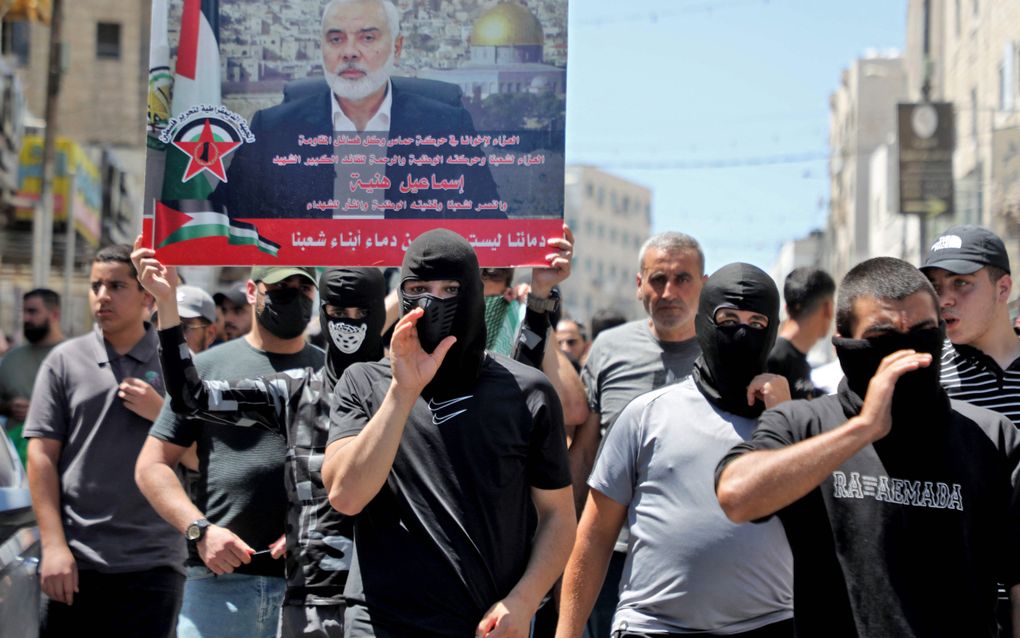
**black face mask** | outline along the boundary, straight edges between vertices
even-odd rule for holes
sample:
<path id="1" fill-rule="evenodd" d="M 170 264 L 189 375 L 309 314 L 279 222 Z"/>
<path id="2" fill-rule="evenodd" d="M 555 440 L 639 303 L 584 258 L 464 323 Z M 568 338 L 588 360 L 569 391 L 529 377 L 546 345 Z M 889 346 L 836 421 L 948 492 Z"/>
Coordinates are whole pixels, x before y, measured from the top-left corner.
<path id="1" fill-rule="evenodd" d="M 774 343 L 778 329 L 779 293 L 770 276 L 750 264 L 734 263 L 721 268 L 708 279 L 703 287 L 695 320 L 697 338 L 703 352 L 696 362 L 693 373 L 694 379 L 703 395 L 720 408 L 731 413 L 751 418 L 757 417 L 765 407 L 759 400 L 752 406 L 747 405 L 746 390 L 752 379 L 766 370 L 767 357 Z M 729 326 L 718 326 L 714 318 L 718 309 L 731 308 L 755 312 L 768 318 L 768 326 L 761 329 L 742 324 Z"/>
<path id="2" fill-rule="evenodd" d="M 286 287 L 267 291 L 264 296 L 264 302 L 262 310 L 257 313 L 256 317 L 260 325 L 273 335 L 281 339 L 292 339 L 301 335 L 310 321 L 313 302 L 297 288 Z"/>
<path id="3" fill-rule="evenodd" d="M 331 268 L 321 274 L 319 284 L 319 292 L 321 300 L 320 317 L 320 326 L 326 336 L 326 376 L 331 388 L 350 364 L 357 362 L 376 361 L 382 357 L 383 349 L 381 332 L 385 319 L 385 282 L 379 270 L 374 268 Z M 326 304 L 341 308 L 362 308 L 366 314 L 362 319 L 332 318 L 326 314 Z"/>
<path id="4" fill-rule="evenodd" d="M 930 366 L 906 373 L 898 379 L 894 392 L 892 409 L 894 422 L 933 409 L 940 409 L 944 401 L 940 381 L 941 358 L 945 336 L 944 326 L 935 327 L 903 333 L 894 332 L 866 339 L 831 338 L 849 389 L 862 399 L 866 397 L 868 385 L 885 357 L 900 350 L 909 349 L 933 355 Z"/>
<path id="5" fill-rule="evenodd" d="M 402 297 L 402 314 L 406 314 L 415 308 L 420 307 L 424 309 L 424 314 L 417 322 L 416 327 L 420 343 L 425 351 L 431 353 L 444 338 L 451 335 L 458 304 L 458 297 L 452 297 L 444 299 L 427 293 L 414 295 L 404 293 Z"/>
<path id="6" fill-rule="evenodd" d="M 34 344 L 40 342 L 49 334 L 50 328 L 50 324 L 48 320 L 46 323 L 40 326 L 36 326 L 26 323 L 23 326 L 23 334 L 28 342 Z"/>
<path id="7" fill-rule="evenodd" d="M 460 235 L 445 229 L 434 229 L 416 238 L 407 250 L 401 269 L 401 307 L 404 314 L 417 307 L 423 307 L 426 313 L 417 322 L 417 331 L 423 348 L 430 353 L 445 336 L 455 336 L 458 340 L 447 353 L 436 375 L 422 393 L 427 398 L 456 396 L 470 390 L 477 378 L 483 362 L 486 337 L 483 290 L 477 258 L 469 243 Z M 411 281 L 453 280 L 460 284 L 457 296 L 443 300 L 429 294 L 408 295 L 403 292 L 404 282 Z"/>

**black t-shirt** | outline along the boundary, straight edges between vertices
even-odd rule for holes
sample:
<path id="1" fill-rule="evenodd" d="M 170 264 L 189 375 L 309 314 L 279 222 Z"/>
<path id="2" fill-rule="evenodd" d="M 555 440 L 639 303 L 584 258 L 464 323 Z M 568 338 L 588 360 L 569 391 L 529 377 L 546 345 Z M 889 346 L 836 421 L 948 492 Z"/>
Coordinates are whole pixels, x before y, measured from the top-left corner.
<path id="1" fill-rule="evenodd" d="M 772 350 L 768 357 L 767 368 L 770 373 L 779 374 L 788 380 L 792 398 L 797 399 L 809 399 L 821 395 L 811 380 L 811 368 L 808 362 L 806 354 L 802 353 L 787 339 L 778 337 Z"/>
<path id="2" fill-rule="evenodd" d="M 284 479 L 288 497 L 285 569 L 287 580 L 286 602 L 291 604 L 330 605 L 340 604 L 353 552 L 353 521 L 332 508 L 322 482 L 321 469 L 329 428 L 329 416 L 335 398 L 322 370 L 297 369 L 262 377 L 232 381 L 200 378 L 186 347 L 180 325 L 160 332 L 160 354 L 167 391 L 174 410 L 193 419 L 200 418 L 211 428 L 230 426 L 264 429 L 285 436 L 287 447 Z"/>
<path id="3" fill-rule="evenodd" d="M 794 597 L 796 630 L 799 636 L 994 637 L 997 580 L 1010 585 L 1020 582 L 1017 535 L 1020 506 L 1011 500 L 1020 447 L 1017 429 L 1002 415 L 954 400 L 938 421 L 895 423 L 889 436 L 859 451 L 809 494 L 779 512 L 794 555 Z M 719 464 L 716 477 L 731 460 L 748 451 L 780 448 L 839 427 L 860 411 L 861 402 L 842 382 L 838 394 L 809 401 L 789 401 L 763 414 L 750 441 L 735 446 Z"/>
<path id="4" fill-rule="evenodd" d="M 288 453 L 284 435 L 259 428 L 236 428 L 189 420 L 174 414 L 168 401 L 150 431 L 150 436 L 184 447 L 197 443 L 199 470 L 192 495 L 194 503 L 212 523 L 228 528 L 256 550 L 266 549 L 284 533 L 288 500 L 284 484 L 284 461 Z M 242 337 L 201 353 L 195 359 L 196 369 L 203 378 L 225 380 L 251 378 L 297 368 L 318 368 L 323 365 L 325 353 L 314 346 L 306 345 L 300 352 L 292 354 L 275 354 L 255 349 Z M 272 559 L 267 553 L 254 557 L 251 562 L 236 569 L 236 573 L 284 577 L 284 562 Z M 194 548 L 189 547 L 188 565 L 203 565 Z"/>
<path id="5" fill-rule="evenodd" d="M 570 485 L 561 407 L 551 384 L 541 372 L 501 356 L 489 354 L 471 394 L 438 401 L 419 398 L 412 409 L 386 484 L 355 519 L 355 556 L 345 594 L 354 622 L 347 629 L 348 636 L 471 636 L 488 607 L 508 594 L 526 570 L 536 520 L 530 489 L 558 489 Z M 356 364 L 347 369 L 336 388 L 338 409 L 333 416 L 329 442 L 359 434 L 382 403 L 392 377 L 387 360 L 378 363 Z"/>

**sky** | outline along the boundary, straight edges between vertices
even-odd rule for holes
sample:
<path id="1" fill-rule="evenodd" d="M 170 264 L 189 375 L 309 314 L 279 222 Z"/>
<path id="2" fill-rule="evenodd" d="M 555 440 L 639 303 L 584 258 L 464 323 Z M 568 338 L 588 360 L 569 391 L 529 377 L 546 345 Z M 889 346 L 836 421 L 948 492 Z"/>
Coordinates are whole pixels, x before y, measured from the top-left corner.
<path id="1" fill-rule="evenodd" d="M 653 189 L 653 231 L 678 230 L 695 236 L 705 249 L 708 273 L 731 261 L 747 261 L 769 270 L 783 243 L 824 227 L 827 216 L 829 184 L 827 171 L 829 98 L 839 85 L 843 68 L 872 50 L 882 53 L 905 48 L 906 0 L 570 0 L 567 112 L 567 162 L 593 165 Z"/>

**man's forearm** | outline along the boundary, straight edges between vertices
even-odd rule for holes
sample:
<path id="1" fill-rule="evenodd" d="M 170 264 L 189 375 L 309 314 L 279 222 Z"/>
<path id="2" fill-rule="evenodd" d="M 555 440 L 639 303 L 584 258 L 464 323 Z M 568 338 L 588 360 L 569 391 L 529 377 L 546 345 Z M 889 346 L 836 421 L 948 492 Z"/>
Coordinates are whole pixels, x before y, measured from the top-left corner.
<path id="1" fill-rule="evenodd" d="M 135 477 L 138 487 L 155 511 L 171 525 L 182 533 L 193 521 L 205 517 L 203 513 L 193 504 L 183 487 L 174 469 L 180 457 L 169 459 L 158 453 L 163 443 L 149 436 L 136 464 Z M 182 447 L 181 455 L 187 449 Z"/>
<path id="2" fill-rule="evenodd" d="M 603 584 L 608 567 L 627 509 L 598 493 L 592 491 L 578 527 L 577 538 L 564 573 L 556 638 L 581 638 L 587 621 Z M 595 496 L 601 497 L 598 504 L 592 502 Z"/>
<path id="3" fill-rule="evenodd" d="M 60 446 L 58 442 L 37 438 L 29 439 L 28 450 L 28 478 L 33 507 L 40 533 L 40 540 L 43 548 L 67 544 L 60 512 L 60 481 L 57 469 L 57 462 L 59 458 L 59 446 L 54 456 L 52 449 L 53 445 Z"/>
<path id="4" fill-rule="evenodd" d="M 559 490 L 547 491 L 547 497 L 556 503 L 554 507 L 541 508 L 532 551 L 525 572 L 508 596 L 517 598 L 524 602 L 530 610 L 535 610 L 562 573 L 573 546 L 576 530 L 576 520 L 573 510 L 570 486 Z"/>
<path id="5" fill-rule="evenodd" d="M 585 390 L 579 376 L 564 354 L 557 347 L 547 347 L 543 356 L 542 369 L 551 382 L 561 402 L 564 418 L 564 425 L 567 430 L 572 430 L 585 421 L 589 417 L 589 412 Z"/>
<path id="6" fill-rule="evenodd" d="M 749 452 L 733 460 L 721 474 L 716 490 L 721 507 L 731 520 L 740 523 L 758 519 L 772 514 L 801 498 L 821 483 L 844 462 L 868 444 L 871 436 L 860 417 L 854 417 L 844 425 L 833 430 L 780 449 Z"/>
<path id="7" fill-rule="evenodd" d="M 573 435 L 569 443 L 568 455 L 573 483 L 575 506 L 579 516 L 588 493 L 587 479 L 593 467 L 600 437 L 601 418 L 599 413 L 592 411 L 585 422 L 574 429 Z"/>
<path id="8" fill-rule="evenodd" d="M 356 515 L 375 497 L 387 479 L 399 446 L 407 419 L 418 396 L 402 390 L 395 383 L 390 386 L 380 407 L 362 431 L 352 438 L 336 441 L 327 448 L 323 469 L 324 484 L 329 494 L 329 499 L 334 508 L 346 515 Z"/>

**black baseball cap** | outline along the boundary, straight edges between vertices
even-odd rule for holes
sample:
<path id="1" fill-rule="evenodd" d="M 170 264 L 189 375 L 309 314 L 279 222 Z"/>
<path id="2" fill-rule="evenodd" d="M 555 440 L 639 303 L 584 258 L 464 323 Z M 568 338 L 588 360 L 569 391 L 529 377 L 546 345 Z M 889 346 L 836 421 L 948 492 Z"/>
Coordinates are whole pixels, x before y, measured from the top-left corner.
<path id="1" fill-rule="evenodd" d="M 921 267 L 922 270 L 929 268 L 940 268 L 955 274 L 971 274 L 986 266 L 992 266 L 1010 273 L 1009 258 L 1003 242 L 999 237 L 986 228 L 975 225 L 959 225 L 946 230 L 932 243 Z"/>

